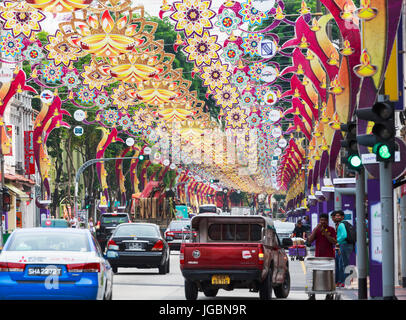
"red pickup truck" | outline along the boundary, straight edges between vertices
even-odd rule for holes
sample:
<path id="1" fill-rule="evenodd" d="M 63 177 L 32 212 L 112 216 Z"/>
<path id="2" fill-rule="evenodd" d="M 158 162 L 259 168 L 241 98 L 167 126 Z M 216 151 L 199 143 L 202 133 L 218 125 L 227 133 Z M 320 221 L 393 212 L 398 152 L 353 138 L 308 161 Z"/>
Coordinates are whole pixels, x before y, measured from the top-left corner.
<path id="1" fill-rule="evenodd" d="M 259 292 L 260 299 L 269 300 L 272 296 L 272 288 L 277 298 L 285 298 L 289 295 L 290 287 L 289 261 L 284 249 L 292 245 L 292 239 L 284 239 L 283 247 L 280 243 L 271 219 L 263 216 L 223 216 L 208 214 L 201 214 L 192 218 L 191 225 L 193 230 L 198 232 L 192 243 L 182 243 L 180 251 L 180 267 L 185 280 L 185 295 L 187 300 L 197 300 L 199 290 L 209 297 L 216 296 L 220 288 L 228 291 L 238 288 L 246 288 L 254 292 Z"/>

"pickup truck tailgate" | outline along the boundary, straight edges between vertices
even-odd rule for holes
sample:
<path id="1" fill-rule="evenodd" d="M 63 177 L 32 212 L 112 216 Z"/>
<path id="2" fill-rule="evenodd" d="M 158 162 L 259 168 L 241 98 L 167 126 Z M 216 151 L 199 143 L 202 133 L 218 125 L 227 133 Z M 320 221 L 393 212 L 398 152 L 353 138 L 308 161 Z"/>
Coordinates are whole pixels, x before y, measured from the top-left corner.
<path id="1" fill-rule="evenodd" d="M 258 255 L 261 244 L 255 243 L 183 243 L 184 265 L 184 269 L 233 269 L 262 268 Z"/>

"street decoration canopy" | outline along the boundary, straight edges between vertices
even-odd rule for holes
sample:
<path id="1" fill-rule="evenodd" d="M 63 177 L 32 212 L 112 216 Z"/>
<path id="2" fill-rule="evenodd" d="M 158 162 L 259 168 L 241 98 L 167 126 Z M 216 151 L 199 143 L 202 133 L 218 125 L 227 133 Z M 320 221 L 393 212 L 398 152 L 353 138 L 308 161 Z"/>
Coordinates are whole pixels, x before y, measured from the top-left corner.
<path id="1" fill-rule="evenodd" d="M 285 12 L 285 3 L 280 0 L 215 1 L 203 0 L 163 1 L 159 12 L 149 12 L 163 19 L 169 18 L 177 35 L 175 43 L 168 44 L 154 38 L 158 24 L 145 16 L 144 7 L 129 0 L 21 0 L 3 2 L 0 8 L 2 31 L 0 38 L 1 63 L 15 66 L 24 61 L 30 65 L 30 74 L 16 67 L 13 78 L 1 86 L 0 93 L 2 103 L 0 113 L 3 133 L 2 149 L 10 144 L 3 120 L 4 109 L 14 94 L 23 90 L 35 92 L 30 83 L 40 86 L 41 110 L 35 121 L 35 159 L 45 190 L 41 200 L 50 200 L 49 173 L 51 162 L 46 150 L 46 140 L 52 130 L 61 126 L 68 127 L 62 116 L 72 116 L 61 107 L 68 102 L 85 112 L 83 124 L 98 124 L 103 134 L 97 149 L 97 158 L 103 158 L 106 150 L 112 143 L 125 143 L 126 138 L 134 138 L 136 143 L 123 148 L 119 155 L 133 154 L 130 171 L 134 195 L 139 194 L 146 185 L 146 170 L 153 160 L 163 166 L 157 177 L 161 178 L 170 170 L 178 172 L 178 183 L 190 182 L 187 192 L 198 192 L 200 199 L 225 187 L 252 193 L 286 193 L 289 208 L 306 207 L 306 196 L 314 196 L 324 185 L 324 177 L 333 178 L 339 175 L 340 124 L 350 119 L 356 108 L 372 105 L 382 84 L 399 21 L 402 1 L 362 0 L 358 9 L 351 0 L 320 0 L 328 13 L 314 13 L 303 0 L 297 13 Z M 192 77 L 200 77 L 207 92 L 204 99 L 195 91 L 191 91 L 191 81 L 186 79 L 183 69 L 173 69 L 175 54 L 166 52 L 165 45 L 173 45 L 174 52 L 182 52 L 193 66 Z M 58 20 L 58 29 L 48 36 L 45 45 L 36 37 L 52 17 Z M 101 208 L 108 202 L 106 171 L 103 163 L 97 163 L 97 171 L 103 191 Z M 125 192 L 121 161 L 116 162 L 116 177 L 125 204 Z M 157 146 L 162 150 L 141 163 L 136 158 L 147 148 Z M 211 97 L 219 109 L 218 120 L 211 117 L 206 102 Z M 326 29 L 334 22 L 338 41 L 334 42 Z M 89 62 L 78 69 L 73 66 L 82 57 L 89 57 Z M 222 182 L 216 185 L 208 183 L 214 177 Z M 287 35 L 279 34 L 280 30 L 292 30 Z M 136 177 L 138 165 L 142 176 Z M 366 123 L 360 130 L 366 130 Z"/>

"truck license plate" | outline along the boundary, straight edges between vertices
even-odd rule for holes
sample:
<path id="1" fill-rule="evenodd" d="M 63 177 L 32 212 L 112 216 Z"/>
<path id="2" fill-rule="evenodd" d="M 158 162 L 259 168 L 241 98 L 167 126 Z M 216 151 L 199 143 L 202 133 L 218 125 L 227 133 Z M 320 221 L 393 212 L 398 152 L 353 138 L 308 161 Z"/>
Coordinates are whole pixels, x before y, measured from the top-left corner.
<path id="1" fill-rule="evenodd" d="M 227 275 L 213 275 L 212 278 L 212 284 L 230 284 L 230 277 Z"/>

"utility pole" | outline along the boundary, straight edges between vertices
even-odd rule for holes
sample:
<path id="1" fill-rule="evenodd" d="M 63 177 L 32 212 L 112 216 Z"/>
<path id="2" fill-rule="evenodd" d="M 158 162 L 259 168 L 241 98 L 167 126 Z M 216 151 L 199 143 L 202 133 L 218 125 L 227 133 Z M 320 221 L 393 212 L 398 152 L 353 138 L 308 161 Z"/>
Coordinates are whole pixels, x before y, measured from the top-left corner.
<path id="1" fill-rule="evenodd" d="M 366 233 L 366 226 L 365 222 L 366 218 L 365 205 L 365 172 L 363 168 L 357 173 L 356 186 L 356 225 L 357 237 L 356 241 L 357 245 L 357 255 L 356 257 L 358 273 L 358 299 L 360 300 L 368 298 L 367 289 L 367 256 Z"/>
<path id="2" fill-rule="evenodd" d="M 392 169 L 392 162 L 379 162 L 380 182 L 380 195 L 381 201 L 382 223 L 382 269 L 383 291 L 383 300 L 391 300 L 395 299 L 394 284 L 394 271 L 395 267 L 394 262 L 394 227 L 393 204 Z"/>

